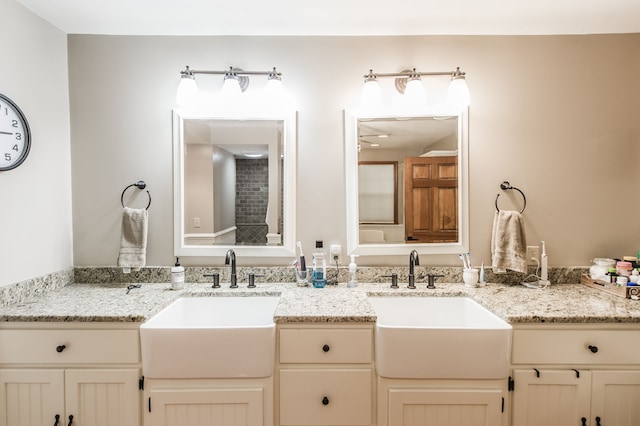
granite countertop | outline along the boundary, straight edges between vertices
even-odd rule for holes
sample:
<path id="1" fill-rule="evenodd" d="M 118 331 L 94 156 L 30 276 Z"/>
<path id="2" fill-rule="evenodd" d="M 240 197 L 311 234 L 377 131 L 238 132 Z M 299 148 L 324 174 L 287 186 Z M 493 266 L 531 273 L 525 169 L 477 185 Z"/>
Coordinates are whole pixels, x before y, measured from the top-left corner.
<path id="1" fill-rule="evenodd" d="M 144 284 L 126 294 L 126 284 L 72 284 L 20 303 L 0 307 L 0 322 L 113 322 L 142 323 L 178 298 L 185 296 L 281 296 L 275 314 L 276 323 L 316 322 L 348 322 L 373 323 L 377 318 L 366 298 L 370 296 L 397 296 L 470 297 L 512 324 L 569 323 L 640 323 L 640 301 L 620 298 L 580 284 L 568 284 L 554 285 L 546 289 L 529 289 L 519 285 L 491 284 L 477 288 L 468 288 L 461 284 L 438 283 L 435 290 L 427 289 L 425 284 L 418 284 L 416 290 L 408 290 L 405 284 L 400 284 L 400 289 L 391 289 L 388 284 L 361 284 L 355 289 L 347 288 L 345 284 L 319 289 L 310 287 L 300 288 L 293 284 L 260 284 L 254 289 L 230 289 L 223 284 L 222 289 L 211 289 L 209 284 L 187 284 L 184 290 L 171 291 L 168 283 Z"/>

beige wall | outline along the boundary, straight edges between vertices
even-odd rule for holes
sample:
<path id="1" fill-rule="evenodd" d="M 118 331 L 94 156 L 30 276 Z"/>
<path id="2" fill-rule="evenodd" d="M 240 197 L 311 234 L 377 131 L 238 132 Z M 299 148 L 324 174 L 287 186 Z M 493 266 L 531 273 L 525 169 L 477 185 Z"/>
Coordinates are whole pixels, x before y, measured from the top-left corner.
<path id="1" fill-rule="evenodd" d="M 594 256 L 623 256 L 640 250 L 637 184 L 640 171 L 640 84 L 636 77 L 640 69 L 640 34 L 630 35 L 574 36 L 277 37 L 141 37 L 69 35 L 69 72 L 71 103 L 73 183 L 74 264 L 78 266 L 115 265 L 118 249 L 120 218 L 119 194 L 126 185 L 144 178 L 153 197 L 150 213 L 148 265 L 172 265 L 172 167 L 171 114 L 180 70 L 186 65 L 200 69 L 224 69 L 231 66 L 254 70 L 277 66 L 283 73 L 283 83 L 296 95 L 298 106 L 298 234 L 308 252 L 316 239 L 345 245 L 345 220 L 342 109 L 357 105 L 363 75 L 371 68 L 379 72 L 393 72 L 412 67 L 422 70 L 449 70 L 459 65 L 467 74 L 472 97 L 470 113 L 470 241 L 473 260 L 490 262 L 489 245 L 495 198 L 504 179 L 526 192 L 528 203 L 525 215 L 529 242 L 547 241 L 551 265 L 587 265 Z M 359 258 L 359 264 L 406 264 L 406 257 Z M 459 264 L 456 256 L 423 256 L 422 264 Z M 221 264 L 221 259 L 184 259 L 183 264 Z M 272 264 L 268 259 L 240 259 L 240 264 Z M 501 195 L 501 207 L 508 208 L 512 194 Z M 32 199 L 32 194 L 21 194 L 20 200 Z"/>
<path id="2" fill-rule="evenodd" d="M 15 170 L 0 172 L 0 286 L 59 271 L 72 266 L 72 245 L 71 174 L 69 122 L 69 102 L 67 72 L 67 39 L 66 34 L 37 17 L 13 0 L 0 0 L 0 49 L 2 56 L 0 71 L 0 92 L 16 102 L 26 116 L 32 132 L 32 147 L 26 161 Z"/>

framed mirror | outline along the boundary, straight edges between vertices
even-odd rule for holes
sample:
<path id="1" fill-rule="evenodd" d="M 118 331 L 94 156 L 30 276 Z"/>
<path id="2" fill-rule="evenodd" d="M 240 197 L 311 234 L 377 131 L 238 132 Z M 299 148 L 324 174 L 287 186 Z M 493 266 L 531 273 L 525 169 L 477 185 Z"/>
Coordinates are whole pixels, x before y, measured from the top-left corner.
<path id="1" fill-rule="evenodd" d="M 409 116 L 387 115 L 366 116 L 345 110 L 345 162 L 347 218 L 347 249 L 349 254 L 372 255 L 406 254 L 410 248 L 426 254 L 456 254 L 468 251 L 469 228 L 468 207 L 468 125 L 466 112 L 457 115 L 431 114 L 418 114 Z"/>
<path id="2" fill-rule="evenodd" d="M 296 137 L 295 113 L 259 116 L 229 115 L 202 115 L 173 110 L 174 178 L 174 252 L 176 256 L 224 256 L 231 247 L 238 255 L 268 257 L 291 257 L 295 251 Z"/>

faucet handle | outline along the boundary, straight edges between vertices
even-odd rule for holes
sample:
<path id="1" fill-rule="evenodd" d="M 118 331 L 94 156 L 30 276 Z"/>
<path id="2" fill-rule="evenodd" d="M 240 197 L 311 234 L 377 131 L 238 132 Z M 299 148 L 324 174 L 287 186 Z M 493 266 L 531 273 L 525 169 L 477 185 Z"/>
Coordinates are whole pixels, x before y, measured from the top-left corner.
<path id="1" fill-rule="evenodd" d="M 384 275 L 381 277 L 386 278 L 391 278 L 391 288 L 399 288 L 397 281 L 397 273 L 393 273 L 390 275 Z"/>
<path id="2" fill-rule="evenodd" d="M 434 289 L 436 288 L 434 283 L 436 278 L 444 277 L 444 275 L 429 274 L 427 275 L 428 279 L 428 283 L 427 288 L 430 289 Z"/>
<path id="3" fill-rule="evenodd" d="M 207 277 L 212 277 L 213 279 L 213 283 L 212 288 L 220 288 L 219 279 L 219 273 L 215 273 L 213 274 L 205 274 L 202 276 Z"/>
<path id="4" fill-rule="evenodd" d="M 255 282 L 255 277 L 262 277 L 265 275 L 263 274 L 248 273 L 248 288 L 254 288 L 256 287 Z"/>

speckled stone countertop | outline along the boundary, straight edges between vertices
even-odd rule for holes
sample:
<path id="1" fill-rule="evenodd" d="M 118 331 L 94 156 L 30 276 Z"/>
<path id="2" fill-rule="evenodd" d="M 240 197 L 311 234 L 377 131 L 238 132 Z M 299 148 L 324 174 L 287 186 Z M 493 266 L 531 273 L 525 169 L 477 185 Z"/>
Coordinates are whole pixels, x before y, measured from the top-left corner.
<path id="1" fill-rule="evenodd" d="M 373 296 L 395 296 L 470 297 L 512 324 L 569 323 L 640 323 L 640 302 L 613 296 L 579 284 L 554 285 L 546 289 L 529 289 L 519 285 L 491 284 L 477 288 L 468 288 L 461 284 L 438 283 L 435 290 L 426 288 L 426 284 L 418 284 L 416 290 L 408 290 L 405 284 L 400 284 L 400 289 L 391 289 L 388 284 L 361 284 L 355 289 L 347 288 L 345 284 L 318 289 L 310 287 L 300 288 L 293 284 L 260 284 L 254 289 L 229 289 L 225 283 L 221 289 L 211 289 L 208 284 L 187 284 L 184 290 L 172 291 L 167 283 L 159 284 L 144 284 L 139 288 L 126 293 L 126 284 L 72 284 L 29 299 L 23 302 L 0 307 L 0 322 L 119 322 L 138 323 L 143 322 L 178 298 L 185 296 L 281 296 L 274 316 L 276 323 L 319 322 L 350 322 L 371 323 L 376 321 L 376 315 L 366 297 Z"/>

